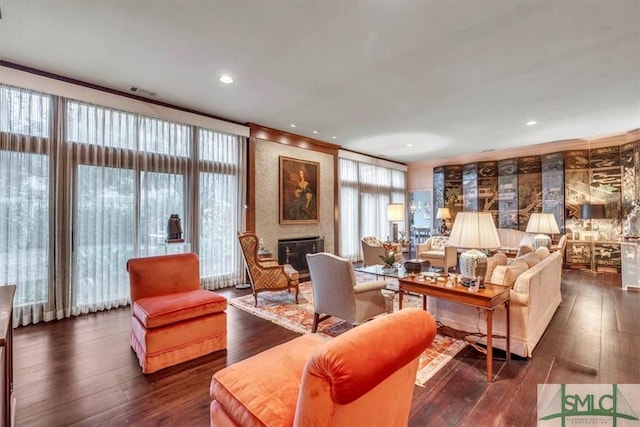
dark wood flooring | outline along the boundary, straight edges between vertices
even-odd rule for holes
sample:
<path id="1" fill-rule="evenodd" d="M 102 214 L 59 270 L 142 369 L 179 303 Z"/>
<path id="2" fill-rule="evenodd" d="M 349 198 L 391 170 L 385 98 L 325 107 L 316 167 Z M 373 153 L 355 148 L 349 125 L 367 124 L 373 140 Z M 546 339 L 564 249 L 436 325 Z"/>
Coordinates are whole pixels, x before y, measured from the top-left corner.
<path id="1" fill-rule="evenodd" d="M 298 334 L 229 306 L 228 313 L 228 349 L 146 376 L 141 374 L 134 354 L 129 346 L 129 309 L 125 308 L 15 329 L 14 388 L 17 400 L 16 426 L 207 426 L 210 400 L 208 392 L 211 375 L 223 367 L 293 338 Z M 566 270 L 563 274 L 563 301 L 531 359 L 514 358 L 510 364 L 496 363 L 501 369 L 494 383 L 486 383 L 484 356 L 469 346 L 423 387 L 415 387 L 410 419 L 410 426 L 536 426 L 536 403 L 537 383 L 640 383 L 640 365 L 636 362 L 640 349 L 640 291 L 621 291 L 620 275 L 608 273 L 593 275 L 582 271 Z M 220 292 L 230 298 L 247 293 L 230 288 Z M 278 368 L 265 366 L 265 370 Z"/>

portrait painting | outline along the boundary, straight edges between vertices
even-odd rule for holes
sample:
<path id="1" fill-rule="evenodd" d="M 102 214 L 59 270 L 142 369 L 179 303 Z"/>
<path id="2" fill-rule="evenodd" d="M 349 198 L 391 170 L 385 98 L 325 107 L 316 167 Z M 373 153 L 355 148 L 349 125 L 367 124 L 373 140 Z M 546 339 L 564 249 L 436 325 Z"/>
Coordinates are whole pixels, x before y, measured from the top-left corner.
<path id="1" fill-rule="evenodd" d="M 279 197 L 280 223 L 285 224 L 315 223 L 319 222 L 319 200 L 318 196 L 319 192 L 319 163 L 296 159 L 280 156 L 280 193 Z"/>

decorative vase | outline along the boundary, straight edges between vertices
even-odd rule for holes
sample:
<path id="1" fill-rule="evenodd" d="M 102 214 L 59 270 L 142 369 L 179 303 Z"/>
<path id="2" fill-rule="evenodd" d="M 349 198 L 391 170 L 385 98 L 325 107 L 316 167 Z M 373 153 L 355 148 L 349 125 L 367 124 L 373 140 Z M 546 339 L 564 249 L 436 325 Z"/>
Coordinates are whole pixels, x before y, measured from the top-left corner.
<path id="1" fill-rule="evenodd" d="M 397 269 L 395 265 L 391 264 L 384 264 L 382 268 L 383 272 L 388 273 L 392 273 L 396 271 Z"/>

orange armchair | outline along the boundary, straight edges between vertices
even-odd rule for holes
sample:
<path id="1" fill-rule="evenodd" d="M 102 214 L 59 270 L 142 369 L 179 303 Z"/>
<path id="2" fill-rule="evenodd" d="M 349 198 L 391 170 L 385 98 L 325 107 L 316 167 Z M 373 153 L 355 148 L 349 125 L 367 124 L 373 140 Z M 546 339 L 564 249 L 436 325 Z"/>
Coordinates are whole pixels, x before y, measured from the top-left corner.
<path id="1" fill-rule="evenodd" d="M 213 376 L 210 388 L 211 397 L 210 418 L 211 426 L 366 426 L 407 426 L 419 356 L 434 340 L 437 327 L 432 316 L 425 311 L 413 308 L 408 308 L 361 325 L 329 341 L 312 334 L 306 334 L 218 371 Z"/>
<path id="2" fill-rule="evenodd" d="M 226 324 L 226 315 L 227 299 L 220 295 L 200 288 L 199 259 L 192 253 L 129 259 L 127 263 L 129 275 L 132 313 L 130 343 L 137 356 L 143 373 L 149 373 L 226 348 L 227 343 Z"/>

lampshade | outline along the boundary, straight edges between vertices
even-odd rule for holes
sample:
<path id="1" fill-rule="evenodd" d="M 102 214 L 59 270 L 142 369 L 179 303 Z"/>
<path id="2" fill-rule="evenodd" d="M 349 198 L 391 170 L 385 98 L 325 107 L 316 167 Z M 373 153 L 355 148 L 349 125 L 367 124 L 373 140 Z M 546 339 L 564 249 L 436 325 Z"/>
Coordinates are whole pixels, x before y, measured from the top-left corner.
<path id="1" fill-rule="evenodd" d="M 534 248 L 542 247 L 544 246 L 550 249 L 551 243 L 551 239 L 547 234 L 557 234 L 560 232 L 555 217 L 552 213 L 532 213 L 529 219 L 526 230 L 527 233 L 537 233 L 533 238 L 533 244 Z"/>
<path id="2" fill-rule="evenodd" d="M 488 212 L 460 212 L 456 216 L 448 241 L 448 245 L 460 248 L 467 248 L 471 249 L 460 254 L 459 261 L 460 271 L 463 277 L 463 284 L 470 285 L 474 282 L 479 281 L 478 286 L 483 287 L 484 274 L 487 264 L 487 255 L 476 249 L 493 249 L 501 247 L 498 235 L 493 219 L 492 214 Z"/>
<path id="3" fill-rule="evenodd" d="M 391 222 L 404 221 L 405 217 L 404 205 L 401 203 L 391 203 L 387 205 L 387 220 Z"/>
<path id="4" fill-rule="evenodd" d="M 583 204 L 581 207 L 581 219 L 605 219 L 606 215 L 605 206 L 602 204 Z"/>
<path id="5" fill-rule="evenodd" d="M 500 247 L 500 243 L 498 235 L 493 219 L 492 214 L 488 212 L 459 212 L 456 216 L 448 242 L 449 245 L 454 247 L 476 249 L 495 249 Z"/>
<path id="6" fill-rule="evenodd" d="M 438 210 L 436 216 L 437 219 L 451 219 L 451 214 L 449 208 L 438 208 Z"/>

